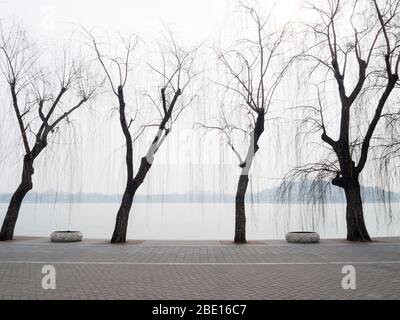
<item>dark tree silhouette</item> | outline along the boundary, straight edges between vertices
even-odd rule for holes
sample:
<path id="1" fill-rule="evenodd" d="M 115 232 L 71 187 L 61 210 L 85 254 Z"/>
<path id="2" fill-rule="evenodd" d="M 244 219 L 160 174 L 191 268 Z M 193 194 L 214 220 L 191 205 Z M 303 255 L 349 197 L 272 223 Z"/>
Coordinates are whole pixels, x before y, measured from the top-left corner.
<path id="1" fill-rule="evenodd" d="M 0 241 L 12 240 L 21 205 L 26 194 L 33 188 L 34 162 L 50 143 L 49 138 L 60 130 L 61 122 L 68 122 L 71 114 L 89 102 L 94 96 L 98 87 L 95 83 L 91 83 L 91 76 L 85 72 L 82 65 L 74 61 L 69 61 L 65 58 L 62 66 L 54 78 L 54 74 L 39 66 L 40 56 L 28 40 L 26 32 L 18 26 L 13 26 L 8 33 L 2 27 L 0 31 L 0 71 L 8 83 L 11 103 L 22 141 L 24 152 L 21 182 L 11 198 L 0 233 Z M 54 89 L 50 82 L 59 81 L 57 91 L 53 94 Z M 63 56 L 68 57 L 65 51 Z"/>
<path id="2" fill-rule="evenodd" d="M 234 153 L 238 158 L 241 172 L 237 187 L 235 207 L 235 231 L 234 242 L 238 244 L 246 243 L 246 227 L 245 198 L 249 182 L 249 174 L 255 156 L 259 149 L 259 141 L 265 130 L 266 116 L 270 110 L 277 88 L 281 81 L 288 66 L 287 65 L 277 72 L 276 67 L 282 54 L 281 49 L 287 33 L 287 25 L 280 30 L 272 30 L 271 13 L 265 16 L 261 14 L 259 10 L 241 3 L 240 7 L 244 10 L 255 30 L 255 38 L 243 39 L 239 40 L 231 50 L 217 50 L 218 60 L 228 74 L 226 83 L 217 83 L 225 89 L 230 97 L 233 93 L 240 98 L 237 105 L 230 105 L 228 116 L 222 105 L 220 115 L 215 125 L 198 124 L 200 127 L 210 130 L 216 130 L 223 134 Z M 243 159 L 234 143 L 233 138 L 235 132 L 240 132 L 246 135 L 249 143 L 246 155 Z M 234 117 L 241 117 L 249 122 L 247 128 L 242 128 L 234 123 Z"/>
<path id="3" fill-rule="evenodd" d="M 170 34 L 168 46 L 161 50 L 163 65 L 161 71 L 150 65 L 149 66 L 154 73 L 161 77 L 162 84 L 158 98 L 154 98 L 150 95 L 146 95 L 157 110 L 159 119 L 149 124 L 138 124 L 136 132 L 131 132 L 136 119 L 127 120 L 124 92 L 130 72 L 129 60 L 137 45 L 137 39 L 125 41 L 125 54 L 123 58 L 109 58 L 101 53 L 99 44 L 91 33 L 87 31 L 85 33 L 95 51 L 99 62 L 107 78 L 113 93 L 118 100 L 120 121 L 120 125 L 125 138 L 126 154 L 126 185 L 120 207 L 117 213 L 116 222 L 111 241 L 113 243 L 125 243 L 129 217 L 135 194 L 146 178 L 152 166 L 156 154 L 170 133 L 173 125 L 182 113 L 193 102 L 194 96 L 191 97 L 187 103 L 178 102 L 190 83 L 197 74 L 193 72 L 193 63 L 198 47 L 190 50 L 185 50 L 177 45 L 172 34 Z M 146 155 L 141 158 L 139 167 L 135 174 L 133 153 L 135 144 L 147 128 L 159 127 L 157 133 Z M 114 79 L 112 69 L 117 70 L 117 75 Z"/>
<path id="4" fill-rule="evenodd" d="M 313 62 L 312 72 L 307 77 L 309 84 L 316 75 L 319 83 L 315 84 L 319 106 L 310 106 L 302 107 L 305 111 L 303 124 L 311 125 L 307 133 L 322 132 L 321 138 L 324 144 L 329 147 L 330 153 L 327 158 L 319 162 L 296 168 L 289 173 L 290 179 L 317 174 L 318 179 L 331 178 L 332 184 L 343 189 L 346 197 L 347 207 L 346 211 L 347 237 L 348 241 L 371 241 L 365 223 L 359 178 L 366 165 L 371 147 L 371 143 L 380 121 L 384 115 L 383 111 L 399 79 L 398 71 L 400 62 L 399 47 L 399 13 L 400 1 L 387 0 L 359 1 L 330 0 L 316 5 L 310 4 L 312 11 L 317 14 L 319 21 L 308 26 L 312 39 L 305 40 L 314 43 L 300 55 L 300 62 Z M 329 98 L 329 83 L 332 79 L 336 84 L 336 92 L 340 105 L 339 113 L 340 117 L 339 137 L 335 140 L 328 132 L 328 121 L 326 121 L 326 102 Z M 372 115 L 364 131 L 362 124 L 362 110 Z"/>

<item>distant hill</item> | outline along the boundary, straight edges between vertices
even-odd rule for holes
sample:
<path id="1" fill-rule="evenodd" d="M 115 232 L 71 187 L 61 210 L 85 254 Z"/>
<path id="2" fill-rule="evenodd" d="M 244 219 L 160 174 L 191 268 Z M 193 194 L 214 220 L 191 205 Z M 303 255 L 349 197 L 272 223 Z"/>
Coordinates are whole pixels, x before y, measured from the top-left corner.
<path id="1" fill-rule="evenodd" d="M 329 183 L 314 183 L 311 181 L 295 182 L 289 187 L 276 187 L 264 190 L 260 192 L 251 194 L 250 191 L 247 195 L 247 202 L 253 201 L 260 203 L 301 203 L 305 202 L 326 203 L 341 203 L 346 201 L 342 189 L 333 186 Z M 109 195 L 105 194 L 91 193 L 69 193 L 51 191 L 43 193 L 29 192 L 24 201 L 27 203 L 119 203 L 122 197 L 121 195 L 113 194 Z M 235 195 L 231 194 L 200 192 L 195 193 L 154 195 L 138 195 L 134 198 L 136 203 L 231 203 L 235 201 Z M 388 192 L 380 188 L 368 187 L 362 187 L 362 194 L 364 202 L 400 202 L 400 193 Z M 9 203 L 12 194 L 0 194 L 0 203 Z"/>
<path id="2" fill-rule="evenodd" d="M 342 189 L 332 185 L 329 181 L 319 182 L 314 182 L 310 180 L 306 180 L 301 182 L 296 182 L 291 184 L 264 190 L 254 195 L 253 196 L 254 201 L 258 202 L 275 203 L 273 202 L 288 203 L 302 203 L 306 202 L 325 203 L 343 203 L 346 201 L 344 193 Z M 367 187 L 361 186 L 361 192 L 363 201 L 367 203 L 380 202 L 400 202 L 400 193 L 390 192 L 378 187 Z"/>
<path id="3" fill-rule="evenodd" d="M 112 195 L 95 193 L 75 193 L 55 192 L 53 191 L 41 193 L 33 192 L 28 193 L 24 201 L 27 203 L 105 203 L 119 203 L 123 195 L 111 194 Z M 188 193 L 188 194 L 140 195 L 135 196 L 135 202 L 140 203 L 146 203 L 150 202 L 159 203 L 163 202 L 178 203 L 182 203 L 203 202 L 207 203 L 222 202 L 232 202 L 236 197 L 232 195 L 205 193 L 200 193 L 192 194 Z M 12 194 L 0 194 L 0 203 L 7 203 L 10 201 Z"/>

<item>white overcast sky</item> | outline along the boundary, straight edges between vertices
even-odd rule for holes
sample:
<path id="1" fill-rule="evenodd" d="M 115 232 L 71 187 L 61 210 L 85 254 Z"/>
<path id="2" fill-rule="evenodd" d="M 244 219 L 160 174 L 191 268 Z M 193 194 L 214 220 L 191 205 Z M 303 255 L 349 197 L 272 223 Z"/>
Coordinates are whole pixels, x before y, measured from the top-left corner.
<path id="1" fill-rule="evenodd" d="M 234 0 L 151 0 L 71 0 L 67 1 L 55 0 L 2 0 L 0 4 L 0 10 L 2 19 L 16 18 L 24 23 L 24 25 L 36 33 L 45 37 L 67 35 L 71 28 L 70 24 L 81 25 L 90 28 L 98 27 L 108 31 L 139 34 L 143 37 L 156 35 L 166 25 L 186 38 L 203 41 L 217 38 L 224 27 L 226 21 L 232 19 L 232 14 L 237 9 L 238 1 Z M 261 1 L 266 7 L 276 4 L 275 16 L 278 21 L 286 21 L 298 10 L 300 0 L 281 0 L 279 1 Z"/>
<path id="2" fill-rule="evenodd" d="M 72 31 L 82 26 L 100 33 L 119 34 L 135 34 L 148 43 L 159 38 L 166 26 L 186 42 L 191 44 L 203 42 L 210 46 L 222 40 L 230 43 L 237 38 L 237 30 L 243 26 L 238 10 L 238 1 L 233 0 L 70 0 L 0 0 L 0 19 L 6 22 L 14 20 L 22 25 L 41 41 L 53 42 L 68 39 Z M 75 144 L 55 150 L 46 150 L 38 161 L 34 179 L 36 191 L 54 190 L 117 193 L 122 191 L 125 179 L 123 138 L 120 131 L 117 117 L 109 118 L 111 105 L 96 105 L 96 114 L 89 116 L 83 112 L 74 116 L 79 119 L 80 128 L 77 133 L 80 138 L 72 137 Z M 193 121 L 199 121 L 199 116 L 213 112 L 218 106 L 205 100 L 189 121 L 184 120 L 178 124 L 157 157 L 151 174 L 141 191 L 150 193 L 171 192 L 184 192 L 195 190 L 234 192 L 239 171 L 236 161 L 227 161 L 228 156 L 218 153 L 226 148 L 226 142 L 220 142 L 214 137 L 205 137 L 198 130 L 193 132 Z M 279 124 L 268 124 L 256 161 L 253 176 L 254 192 L 276 185 L 284 172 L 289 169 L 288 162 L 297 158 L 296 154 L 293 123 L 279 128 Z M 0 157 L 0 178 L 4 183 L 0 183 L 0 192 L 13 192 L 20 178 L 21 160 L 13 142 L 18 139 L 18 132 L 14 130 L 11 107 L 7 104 L 0 114 L 0 120 L 8 119 L 0 125 L 0 132 L 6 133 L 0 142 L 0 151 L 7 157 Z M 266 9 L 275 3 L 274 17 L 277 24 L 286 22 L 295 16 L 295 20 L 303 18 L 305 11 L 299 11 L 303 0 L 284 0 L 274 1 L 260 0 Z M 295 78 L 292 83 L 281 89 L 282 107 L 290 106 L 292 95 L 296 94 Z M 140 158 L 149 145 L 147 140 L 135 147 L 135 155 Z M 289 144 L 285 147 L 276 139 L 277 135 L 287 138 Z M 214 63 L 214 56 L 201 58 Z M 220 164 L 226 160 L 229 164 L 222 170 Z M 283 155 L 281 148 L 286 148 Z"/>
<path id="3" fill-rule="evenodd" d="M 235 30 L 240 29 L 243 23 L 238 12 L 238 1 L 220 0 L 145 0 L 71 0 L 67 1 L 55 0 L 0 0 L 0 18 L 7 23 L 13 20 L 23 25 L 31 35 L 44 42 L 64 41 L 70 37 L 72 31 L 82 26 L 99 33 L 106 32 L 112 35 L 119 34 L 136 34 L 147 43 L 160 38 L 160 34 L 168 27 L 184 41 L 194 45 L 204 41 L 208 47 L 222 40 L 228 43 L 238 38 Z M 95 191 L 115 193 L 121 191 L 124 183 L 123 138 L 120 134 L 117 118 L 105 121 L 104 114 L 109 114 L 110 107 L 101 108 L 104 113 L 95 120 L 92 117 L 86 126 L 86 115 L 77 114 L 82 129 L 77 134 L 83 137 L 78 139 L 80 144 L 54 150 L 47 150 L 36 163 L 35 190 L 60 189 L 67 191 Z M 209 142 L 199 146 L 199 141 L 203 140 L 200 132 L 196 131 L 196 139 L 191 138 L 193 122 L 178 124 L 175 134 L 171 136 L 157 160 L 144 192 L 161 192 L 165 189 L 174 192 L 203 189 L 217 191 L 221 188 L 220 181 L 232 180 L 233 192 L 236 178 L 239 171 L 235 162 L 224 174 L 218 169 L 222 158 L 209 149 Z M 18 132 L 11 133 L 5 123 L 2 128 L 9 133 L 5 136 L 10 142 L 4 140 L 0 146 L 11 153 L 0 165 L 5 168 L 3 181 L 9 181 L 0 185 L 0 192 L 11 192 L 17 184 L 20 176 L 20 161 L 11 140 L 18 139 Z M 275 18 L 277 23 L 289 20 L 300 7 L 300 0 L 260 1 L 267 8 L 276 3 Z M 139 157 L 147 147 L 147 140 L 135 150 Z M 181 166 L 182 160 L 186 165 L 193 160 L 192 164 L 183 171 Z M 94 155 L 94 163 L 84 160 Z M 175 180 L 169 178 L 168 174 L 177 175 Z M 220 143 L 214 143 L 214 148 L 221 148 Z M 13 122 L 12 117 L 8 117 L 8 122 Z M 264 188 L 264 179 L 259 187 Z M 95 137 L 93 132 L 99 132 Z M 99 177 L 98 172 L 104 173 Z M 76 142 L 77 138 L 71 137 Z"/>

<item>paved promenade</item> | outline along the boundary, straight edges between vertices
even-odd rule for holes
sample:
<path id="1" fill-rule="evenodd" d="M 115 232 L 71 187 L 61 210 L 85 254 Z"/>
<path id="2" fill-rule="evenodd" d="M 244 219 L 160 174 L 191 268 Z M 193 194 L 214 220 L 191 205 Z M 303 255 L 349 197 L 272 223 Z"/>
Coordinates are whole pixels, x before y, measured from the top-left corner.
<path id="1" fill-rule="evenodd" d="M 370 244 L 353 244 L 340 240 L 325 240 L 316 245 L 289 245 L 282 241 L 261 241 L 239 246 L 224 242 L 215 241 L 197 242 L 138 241 L 125 245 L 112 245 L 100 240 L 86 240 L 82 243 L 66 244 L 52 244 L 46 239 L 18 239 L 12 242 L 0 243 L 0 299 L 210 299 L 384 299 L 400 299 L 400 238 L 384 238 Z M 353 265 L 356 270 L 356 290 L 343 290 L 342 285 L 342 268 L 346 265 Z M 56 290 L 46 290 L 42 289 L 42 268 L 46 265 L 53 265 L 56 271 Z"/>

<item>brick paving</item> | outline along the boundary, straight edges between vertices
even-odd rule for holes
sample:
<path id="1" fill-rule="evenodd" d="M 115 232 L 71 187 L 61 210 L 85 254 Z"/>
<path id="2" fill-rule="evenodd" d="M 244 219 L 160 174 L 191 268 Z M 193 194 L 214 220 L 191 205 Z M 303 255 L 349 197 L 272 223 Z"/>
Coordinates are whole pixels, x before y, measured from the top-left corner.
<path id="1" fill-rule="evenodd" d="M 261 300 L 274 299 L 400 299 L 400 238 L 377 239 L 372 244 L 354 244 L 339 240 L 325 240 L 315 245 L 289 245 L 282 241 L 259 241 L 246 245 L 235 245 L 224 242 L 212 241 L 186 241 L 182 242 L 166 241 L 135 241 L 125 245 L 112 245 L 100 240 L 86 240 L 82 243 L 64 244 L 52 244 L 46 239 L 27 239 L 12 242 L 0 243 L 0 299 L 158 299 L 162 300 L 175 299 L 209 299 L 236 300 L 257 299 Z M 343 275 L 341 271 L 344 265 L 353 265 L 357 270 L 356 290 L 345 291 L 341 285 Z M 45 265 L 53 265 L 56 270 L 56 290 L 44 290 L 41 285 L 42 277 L 41 269 Z"/>

